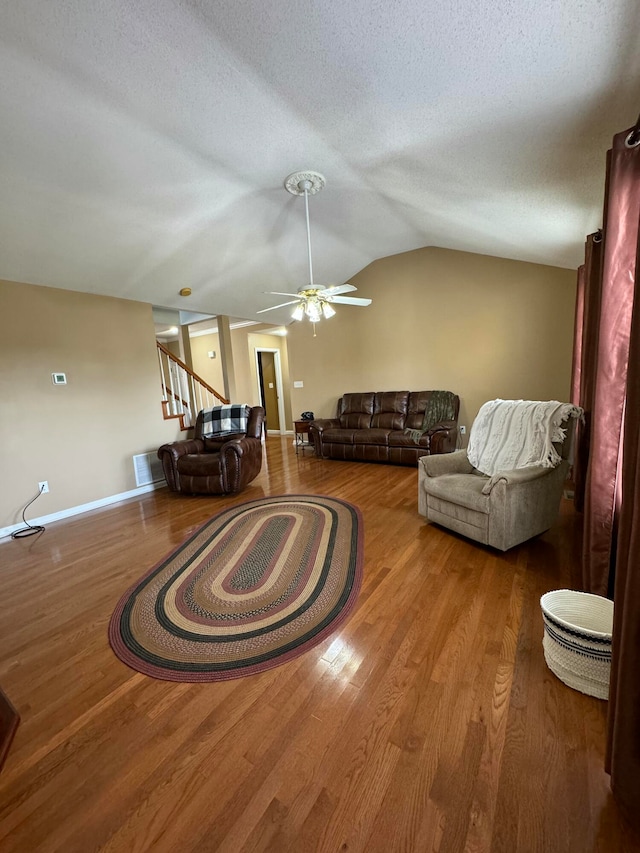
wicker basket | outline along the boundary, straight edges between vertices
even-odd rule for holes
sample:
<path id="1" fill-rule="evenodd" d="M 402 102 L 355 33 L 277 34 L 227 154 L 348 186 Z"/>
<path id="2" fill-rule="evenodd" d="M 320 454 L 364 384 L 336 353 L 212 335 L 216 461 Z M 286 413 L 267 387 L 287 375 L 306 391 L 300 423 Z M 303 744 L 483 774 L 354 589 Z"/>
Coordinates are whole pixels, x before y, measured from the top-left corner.
<path id="1" fill-rule="evenodd" d="M 540 600 L 544 624 L 543 648 L 546 662 L 550 669 L 567 685 L 586 694 L 603 699 L 608 699 L 610 671 L 613 617 L 613 602 L 601 596 L 563 589 L 545 593 Z"/>

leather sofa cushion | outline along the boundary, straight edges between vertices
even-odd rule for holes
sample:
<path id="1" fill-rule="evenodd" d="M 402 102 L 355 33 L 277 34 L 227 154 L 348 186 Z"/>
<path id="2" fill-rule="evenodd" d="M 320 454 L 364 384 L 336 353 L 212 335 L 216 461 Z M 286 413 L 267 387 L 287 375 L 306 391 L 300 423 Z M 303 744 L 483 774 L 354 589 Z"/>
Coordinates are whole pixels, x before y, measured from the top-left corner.
<path id="1" fill-rule="evenodd" d="M 389 430 L 385 429 L 379 429 L 371 428 L 369 429 L 361 430 L 354 432 L 354 444 L 359 445 L 365 444 L 370 445 L 382 445 L 386 446 L 388 443 Z"/>
<path id="2" fill-rule="evenodd" d="M 353 429 L 333 428 L 328 428 L 323 433 L 323 442 L 338 444 L 354 444 L 354 436 L 357 431 Z"/>
<path id="3" fill-rule="evenodd" d="M 220 453 L 200 453 L 198 454 L 186 454 L 178 459 L 177 467 L 180 475 L 211 477 L 220 475 Z"/>
<path id="4" fill-rule="evenodd" d="M 368 428 L 371 424 L 371 417 L 374 411 L 375 392 L 367 392 L 365 393 L 352 393 L 344 394 L 341 400 L 339 416 L 340 423 L 342 428 L 351 429 L 363 429 Z"/>
<path id="5" fill-rule="evenodd" d="M 374 411 L 371 423 L 371 428 L 379 428 L 391 430 L 399 430 L 404 428 L 408 405 L 409 391 L 391 392 L 380 392 L 376 393 L 374 401 Z"/>
<path id="6" fill-rule="evenodd" d="M 202 440 L 204 444 L 205 451 L 209 453 L 218 452 L 224 445 L 228 441 L 235 439 L 240 439 L 244 437 L 246 433 L 239 433 L 237 434 L 231 434 L 227 435 L 223 438 L 213 438 L 203 437 Z"/>
<path id="7" fill-rule="evenodd" d="M 382 412 L 373 415 L 371 421 L 371 427 L 389 430 L 399 430 L 403 429 L 405 421 L 405 415 L 400 413 L 386 412 Z"/>
<path id="8" fill-rule="evenodd" d="M 421 429 L 424 418 L 424 415 L 428 399 L 431 395 L 432 391 L 420 391 L 418 392 L 411 392 L 409 395 L 407 414 L 405 421 L 405 427 L 411 429 Z"/>
<path id="9" fill-rule="evenodd" d="M 340 424 L 342 429 L 357 430 L 368 429 L 371 424 L 371 415 L 363 413 L 348 413 L 340 416 Z"/>

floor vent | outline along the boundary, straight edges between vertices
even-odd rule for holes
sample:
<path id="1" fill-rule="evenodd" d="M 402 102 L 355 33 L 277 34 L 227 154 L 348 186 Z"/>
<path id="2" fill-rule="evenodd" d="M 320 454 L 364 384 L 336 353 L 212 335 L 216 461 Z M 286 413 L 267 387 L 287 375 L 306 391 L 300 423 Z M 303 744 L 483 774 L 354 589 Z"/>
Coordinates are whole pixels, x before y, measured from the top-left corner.
<path id="1" fill-rule="evenodd" d="M 162 465 L 155 452 L 150 452 L 141 454 L 133 455 L 133 459 L 136 482 L 136 486 L 143 486 L 158 482 L 163 480 L 164 476 Z"/>

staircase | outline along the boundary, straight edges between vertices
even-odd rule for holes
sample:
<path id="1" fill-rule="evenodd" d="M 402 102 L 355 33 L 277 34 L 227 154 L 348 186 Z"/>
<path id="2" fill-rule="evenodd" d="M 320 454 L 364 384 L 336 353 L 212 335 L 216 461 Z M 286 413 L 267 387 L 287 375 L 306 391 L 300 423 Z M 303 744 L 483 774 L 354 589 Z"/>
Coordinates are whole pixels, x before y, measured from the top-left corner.
<path id="1" fill-rule="evenodd" d="M 189 367 L 162 344 L 156 340 L 159 361 L 162 392 L 162 409 L 164 419 L 179 418 L 181 430 L 187 430 L 195 425 L 197 414 L 201 409 L 229 403 L 226 398 L 193 372 Z"/>

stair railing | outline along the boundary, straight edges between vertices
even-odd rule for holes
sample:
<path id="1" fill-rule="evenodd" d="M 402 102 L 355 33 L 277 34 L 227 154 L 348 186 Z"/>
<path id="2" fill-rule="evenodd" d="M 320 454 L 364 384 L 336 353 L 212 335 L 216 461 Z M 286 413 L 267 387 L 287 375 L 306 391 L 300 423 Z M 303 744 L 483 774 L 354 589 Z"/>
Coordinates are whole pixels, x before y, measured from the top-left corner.
<path id="1" fill-rule="evenodd" d="M 156 341 L 159 360 L 162 394 L 162 406 L 164 418 L 180 418 L 180 429 L 188 429 L 194 425 L 198 412 L 202 409 L 217 405 L 230 403 L 227 399 L 196 374 L 192 370 L 161 343 Z"/>

